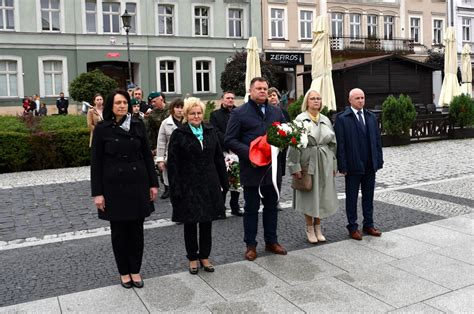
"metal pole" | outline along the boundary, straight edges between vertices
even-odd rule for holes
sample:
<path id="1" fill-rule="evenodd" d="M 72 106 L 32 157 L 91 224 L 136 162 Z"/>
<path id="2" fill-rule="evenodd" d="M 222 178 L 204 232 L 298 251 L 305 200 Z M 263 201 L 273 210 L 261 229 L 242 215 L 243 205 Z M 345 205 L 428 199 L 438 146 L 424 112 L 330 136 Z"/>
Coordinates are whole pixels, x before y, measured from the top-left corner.
<path id="1" fill-rule="evenodd" d="M 128 61 L 128 69 L 129 83 L 132 83 L 132 76 L 131 65 L 130 52 L 129 35 L 129 29 L 128 27 L 124 30 L 126 30 L 126 43 L 127 47 Z"/>

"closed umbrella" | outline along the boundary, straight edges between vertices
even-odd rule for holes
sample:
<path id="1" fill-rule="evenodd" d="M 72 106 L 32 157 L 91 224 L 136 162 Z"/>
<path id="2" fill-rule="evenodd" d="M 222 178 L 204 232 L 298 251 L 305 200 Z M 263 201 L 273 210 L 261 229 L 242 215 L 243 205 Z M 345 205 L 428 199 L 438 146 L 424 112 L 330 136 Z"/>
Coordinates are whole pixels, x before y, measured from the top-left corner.
<path id="1" fill-rule="evenodd" d="M 327 106 L 331 110 L 336 110 L 336 102 L 332 77 L 332 63 L 329 36 L 329 19 L 327 15 L 317 16 L 312 32 L 313 37 L 311 54 L 312 62 L 312 79 L 311 88 L 319 92 L 321 96 L 323 105 Z"/>
<path id="2" fill-rule="evenodd" d="M 461 69 L 462 79 L 461 92 L 472 97 L 472 68 L 470 55 L 471 51 L 470 45 L 469 44 L 465 44 L 462 51 L 461 60 Z"/>
<path id="3" fill-rule="evenodd" d="M 261 77 L 260 59 L 258 51 L 257 37 L 249 37 L 248 43 L 246 47 L 247 51 L 246 70 L 245 86 L 246 90 L 245 101 L 248 100 L 250 84 L 251 80 L 255 77 Z"/>
<path id="4" fill-rule="evenodd" d="M 457 60 L 456 41 L 455 31 L 453 27 L 448 27 L 444 38 L 445 50 L 444 70 L 445 78 L 444 76 L 442 87 L 438 104 L 441 107 L 445 106 L 449 106 L 454 96 L 460 95 L 461 91 L 457 77 L 457 68 L 458 64 Z"/>

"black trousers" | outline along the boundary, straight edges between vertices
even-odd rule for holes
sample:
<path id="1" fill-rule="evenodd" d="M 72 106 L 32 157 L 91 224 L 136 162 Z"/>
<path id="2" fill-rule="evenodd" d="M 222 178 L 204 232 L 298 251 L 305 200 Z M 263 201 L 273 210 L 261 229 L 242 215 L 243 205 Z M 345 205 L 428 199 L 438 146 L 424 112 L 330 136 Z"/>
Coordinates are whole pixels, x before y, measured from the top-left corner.
<path id="1" fill-rule="evenodd" d="M 240 210 L 239 201 L 240 192 L 236 191 L 230 191 L 230 200 L 229 204 L 232 211 L 238 211 Z M 227 192 L 222 192 L 223 199 L 225 204 Z M 225 207 L 224 205 L 224 209 L 225 211 Z"/>
<path id="2" fill-rule="evenodd" d="M 184 223 L 184 232 L 185 246 L 188 260 L 193 261 L 199 259 L 207 259 L 210 255 L 212 243 L 212 222 L 199 222 L 199 241 L 198 236 L 197 227 L 198 223 Z"/>
<path id="3" fill-rule="evenodd" d="M 110 221 L 112 244 L 114 254 L 116 262 L 120 275 L 135 274 L 139 273 L 141 268 L 144 245 L 144 229 L 143 227 L 144 219 L 138 219 L 140 220 L 128 221 Z"/>

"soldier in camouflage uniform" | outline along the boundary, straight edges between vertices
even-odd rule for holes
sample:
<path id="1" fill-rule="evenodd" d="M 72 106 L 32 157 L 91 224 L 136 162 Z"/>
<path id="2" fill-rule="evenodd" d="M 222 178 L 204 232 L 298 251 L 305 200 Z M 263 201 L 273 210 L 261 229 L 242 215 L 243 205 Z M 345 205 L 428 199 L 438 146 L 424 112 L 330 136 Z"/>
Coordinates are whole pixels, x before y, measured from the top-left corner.
<path id="1" fill-rule="evenodd" d="M 148 100 L 151 104 L 153 108 L 150 114 L 146 116 L 145 121 L 148 137 L 152 151 L 153 156 L 157 155 L 156 154 L 157 138 L 159 129 L 163 120 L 169 116 L 169 110 L 165 105 L 163 97 L 160 92 L 153 92 L 148 95 Z"/>

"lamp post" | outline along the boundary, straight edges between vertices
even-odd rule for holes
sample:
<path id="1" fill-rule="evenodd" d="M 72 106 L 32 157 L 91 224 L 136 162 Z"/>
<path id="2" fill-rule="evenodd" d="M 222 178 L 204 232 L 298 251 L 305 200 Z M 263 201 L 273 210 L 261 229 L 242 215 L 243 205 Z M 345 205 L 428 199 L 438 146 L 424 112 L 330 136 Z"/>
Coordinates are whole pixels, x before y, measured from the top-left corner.
<path id="1" fill-rule="evenodd" d="M 128 71 L 129 83 L 132 83 L 132 74 L 131 67 L 130 52 L 129 33 L 131 26 L 131 20 L 132 16 L 125 10 L 124 14 L 121 17 L 123 25 L 124 30 L 125 28 L 126 34 L 126 43 L 127 47 L 128 63 Z"/>

